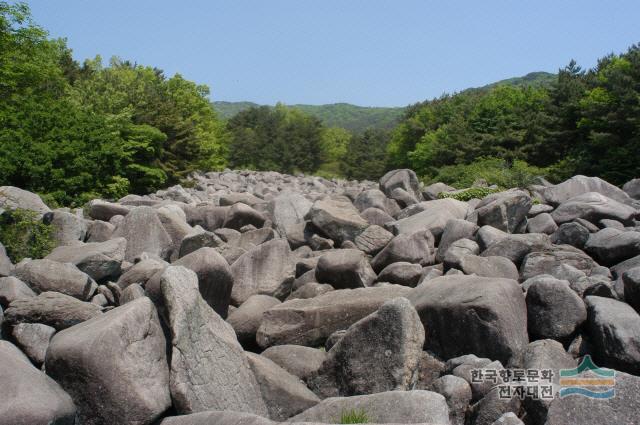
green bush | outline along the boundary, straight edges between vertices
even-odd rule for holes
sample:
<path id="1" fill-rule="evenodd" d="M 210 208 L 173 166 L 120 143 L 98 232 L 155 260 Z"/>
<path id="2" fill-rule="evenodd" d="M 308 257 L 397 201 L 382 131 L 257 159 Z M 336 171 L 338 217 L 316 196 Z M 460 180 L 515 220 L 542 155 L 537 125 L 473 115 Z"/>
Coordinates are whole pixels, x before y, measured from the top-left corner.
<path id="1" fill-rule="evenodd" d="M 362 409 L 358 410 L 355 409 L 351 410 L 347 410 L 342 412 L 339 424 L 360 424 L 369 423 L 370 419 L 366 412 Z"/>
<path id="2" fill-rule="evenodd" d="M 55 243 L 53 235 L 53 227 L 45 224 L 38 218 L 38 214 L 32 211 L 20 209 L 10 211 L 5 211 L 0 220 L 0 241 L 4 245 L 11 260 L 16 263 L 25 258 L 42 258 L 48 254 L 54 247 Z"/>
<path id="3" fill-rule="evenodd" d="M 499 158 L 488 158 L 484 157 L 477 160 L 469 164 L 462 164 L 442 167 L 438 172 L 430 181 L 435 182 L 443 182 L 459 189 L 471 187 L 475 181 L 479 179 L 483 179 L 490 185 L 495 185 L 505 188 L 511 188 L 518 187 L 523 188 L 533 183 L 535 176 L 547 176 L 547 169 L 532 166 L 523 161 L 516 160 L 511 164 L 504 160 Z"/>
<path id="4" fill-rule="evenodd" d="M 477 187 L 473 187 L 459 192 L 442 192 L 438 194 L 438 198 L 442 199 L 446 198 L 450 198 L 455 199 L 461 201 L 468 201 L 472 199 L 481 199 L 491 194 L 503 191 L 503 188 Z"/>

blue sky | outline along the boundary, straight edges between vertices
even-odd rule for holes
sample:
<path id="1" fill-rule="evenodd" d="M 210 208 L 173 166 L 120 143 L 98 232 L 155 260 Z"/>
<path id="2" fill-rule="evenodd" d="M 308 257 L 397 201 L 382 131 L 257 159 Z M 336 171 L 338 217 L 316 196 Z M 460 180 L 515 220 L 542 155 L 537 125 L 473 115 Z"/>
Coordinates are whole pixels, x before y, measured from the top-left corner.
<path id="1" fill-rule="evenodd" d="M 316 104 L 346 102 L 367 106 L 399 106 L 534 71 L 554 72 L 574 58 L 584 67 L 594 66 L 597 58 L 611 52 L 622 52 L 631 44 L 640 42 L 640 0 L 535 0 L 434 0 L 182 0 L 35 0 L 29 2 L 36 21 L 56 37 L 66 37 L 78 60 L 101 54 L 105 60 L 113 55 L 161 68 L 169 75 L 179 72 L 187 78 L 210 86 L 213 100 L 298 103 Z"/>

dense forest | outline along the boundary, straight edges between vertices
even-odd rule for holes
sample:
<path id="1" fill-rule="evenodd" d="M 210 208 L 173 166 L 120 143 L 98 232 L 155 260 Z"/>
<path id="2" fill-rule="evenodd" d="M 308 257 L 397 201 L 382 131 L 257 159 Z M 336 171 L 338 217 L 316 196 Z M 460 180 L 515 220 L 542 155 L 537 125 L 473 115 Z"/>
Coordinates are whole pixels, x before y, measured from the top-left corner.
<path id="1" fill-rule="evenodd" d="M 113 57 L 107 64 L 99 57 L 78 63 L 64 40 L 53 39 L 31 19 L 28 6 L 0 1 L 0 184 L 16 186 L 40 193 L 50 204 L 79 205 L 94 197 L 117 198 L 127 193 L 145 193 L 182 181 L 192 170 L 219 170 L 226 167 L 312 173 L 328 177 L 376 179 L 390 168 L 411 167 L 427 182 L 439 180 L 463 188 L 479 178 L 500 185 L 524 185 L 535 175 L 554 180 L 578 173 L 596 175 L 618 184 L 640 175 L 637 155 L 640 150 L 640 45 L 631 46 L 626 53 L 606 55 L 593 69 L 583 70 L 573 61 L 556 74 L 538 73 L 430 100 L 403 108 L 362 108 L 366 113 L 350 105 L 260 107 L 246 104 L 226 118 L 218 115 L 209 96 L 209 89 L 177 75 L 168 77 L 160 69 Z"/>

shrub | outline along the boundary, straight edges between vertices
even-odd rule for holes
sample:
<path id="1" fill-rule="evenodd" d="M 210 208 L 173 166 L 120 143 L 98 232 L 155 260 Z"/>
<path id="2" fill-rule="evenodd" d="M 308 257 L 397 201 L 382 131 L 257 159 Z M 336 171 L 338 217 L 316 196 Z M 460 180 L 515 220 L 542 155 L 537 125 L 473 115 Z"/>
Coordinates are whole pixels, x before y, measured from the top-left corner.
<path id="1" fill-rule="evenodd" d="M 489 185 L 495 185 L 506 188 L 525 187 L 533 183 L 535 177 L 547 175 L 548 170 L 530 165 L 523 161 L 517 160 L 510 164 L 503 159 L 497 158 L 488 158 L 484 157 L 477 160 L 472 163 L 447 166 L 440 168 L 435 176 L 430 180 L 433 182 L 442 182 L 453 186 L 460 189 L 470 187 L 477 179 L 484 179 Z"/>
<path id="2" fill-rule="evenodd" d="M 472 199 L 481 199 L 491 194 L 503 191 L 503 188 L 477 187 L 471 187 L 471 188 L 458 192 L 442 192 L 438 194 L 438 198 L 442 199 L 446 198 L 450 198 L 455 199 L 461 201 L 468 201 Z"/>
<path id="3" fill-rule="evenodd" d="M 55 246 L 53 234 L 53 227 L 44 223 L 38 218 L 38 214 L 32 211 L 20 209 L 9 211 L 5 211 L 2 215 L 0 221 L 0 240 L 6 248 L 8 255 L 15 264 L 25 258 L 42 258 L 48 254 Z"/>
<path id="4" fill-rule="evenodd" d="M 362 409 L 357 410 L 353 409 L 354 410 L 348 410 L 342 412 L 339 424 L 360 424 L 369 423 L 370 419 L 365 411 Z"/>

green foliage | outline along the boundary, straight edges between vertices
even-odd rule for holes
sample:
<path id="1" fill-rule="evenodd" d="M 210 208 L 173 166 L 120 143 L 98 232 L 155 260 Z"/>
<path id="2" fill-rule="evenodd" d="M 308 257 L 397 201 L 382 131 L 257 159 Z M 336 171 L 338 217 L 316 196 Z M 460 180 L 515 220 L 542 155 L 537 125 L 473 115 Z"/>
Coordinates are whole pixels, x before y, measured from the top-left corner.
<path id="1" fill-rule="evenodd" d="M 273 170 L 291 174 L 296 171 L 311 172 L 317 170 L 323 160 L 323 127 L 319 120 L 307 114 L 279 105 L 275 108 L 263 107 L 256 107 L 244 110 L 228 121 L 227 126 L 230 140 L 229 147 L 229 164 L 233 167 L 261 170 Z"/>
<path id="2" fill-rule="evenodd" d="M 622 55 L 610 55 L 600 60 L 596 68 L 585 72 L 573 61 L 556 75 L 553 84 L 549 84 L 550 75 L 541 75 L 540 83 L 533 84 L 538 78 L 518 80 L 467 91 L 411 106 L 394 132 L 388 147 L 390 167 L 411 167 L 428 179 L 450 180 L 464 186 L 474 174 L 491 172 L 505 167 L 483 163 L 473 165 L 480 157 L 489 157 L 515 164 L 509 173 L 514 182 L 523 185 L 530 175 L 543 171 L 552 179 L 560 179 L 575 174 L 597 175 L 615 184 L 620 184 L 640 174 L 640 164 L 636 159 L 640 145 L 640 46 L 635 45 Z M 493 175 L 494 180 L 504 180 L 499 176 Z"/>
<path id="3" fill-rule="evenodd" d="M 347 151 L 342 162 L 342 172 L 347 178 L 361 180 L 365 179 L 376 180 L 380 178 L 386 171 L 386 149 L 389 138 L 388 132 L 381 130 L 367 130 L 362 134 L 352 136 L 347 147 Z"/>
<path id="4" fill-rule="evenodd" d="M 227 136 L 208 99 L 208 88 L 186 80 L 179 75 L 167 79 L 160 70 L 114 59 L 105 67 L 99 57 L 80 65 L 74 61 L 64 41 L 47 39 L 47 32 L 32 22 L 29 9 L 23 2 L 13 5 L 0 0 L 0 184 L 16 186 L 42 194 L 62 205 L 78 206 L 92 197 L 116 198 L 130 192 L 147 193 L 171 183 L 177 182 L 195 168 L 222 169 L 226 164 Z"/>
<path id="5" fill-rule="evenodd" d="M 499 187 L 508 188 L 519 187 L 523 188 L 533 183 L 535 177 L 540 176 L 544 177 L 548 172 L 544 169 L 532 166 L 523 161 L 517 160 L 510 164 L 505 160 L 498 158 L 482 158 L 469 164 L 461 164 L 442 167 L 438 172 L 431 180 L 433 182 L 442 182 L 460 189 L 470 187 L 476 181 L 480 179 L 485 181 L 490 185 L 495 185 Z"/>
<path id="6" fill-rule="evenodd" d="M 391 130 L 399 121 L 404 114 L 405 108 L 401 107 L 364 107 L 343 103 L 319 105 L 304 105 L 300 104 L 288 106 L 289 108 L 299 110 L 317 118 L 327 127 L 336 127 L 345 129 L 351 132 L 360 133 L 367 129 L 382 129 Z M 226 119 L 230 119 L 237 114 L 247 109 L 261 106 L 254 103 L 248 102 L 226 102 L 218 101 L 213 103 L 215 108 L 222 118 Z"/>
<path id="7" fill-rule="evenodd" d="M 338 423 L 341 424 L 362 424 L 369 423 L 370 419 L 367 413 L 362 409 L 354 410 L 348 410 L 342 411 L 340 419 Z"/>
<path id="8" fill-rule="evenodd" d="M 457 192 L 442 192 L 438 194 L 438 198 L 442 199 L 449 198 L 455 199 L 461 201 L 468 201 L 472 199 L 481 199 L 491 194 L 496 193 L 503 191 L 504 190 L 500 188 L 490 187 L 473 187 Z"/>
<path id="9" fill-rule="evenodd" d="M 41 219 L 38 218 L 38 214 L 32 211 L 20 209 L 9 211 L 5 211 L 2 215 L 0 221 L 0 241 L 5 247 L 12 262 L 16 263 L 25 258 L 31 258 L 35 259 L 42 258 L 48 254 L 55 246 L 52 227 L 43 223 Z"/>

